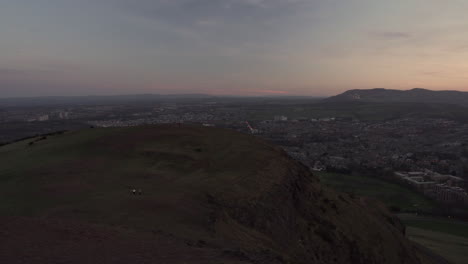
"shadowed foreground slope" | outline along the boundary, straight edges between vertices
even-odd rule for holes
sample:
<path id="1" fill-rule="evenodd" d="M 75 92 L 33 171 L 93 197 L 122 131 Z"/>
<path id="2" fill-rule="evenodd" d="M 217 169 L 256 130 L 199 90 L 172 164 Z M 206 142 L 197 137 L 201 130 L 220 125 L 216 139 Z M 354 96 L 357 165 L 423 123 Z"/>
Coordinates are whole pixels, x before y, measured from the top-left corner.
<path id="1" fill-rule="evenodd" d="M 105 263 L 161 263 L 406 263 L 433 263 L 404 238 L 402 225 L 379 205 L 367 200 L 347 196 L 323 188 L 307 168 L 290 159 L 283 151 L 257 138 L 227 130 L 195 127 L 150 126 L 130 128 L 92 129 L 24 141 L 0 147 L 0 191 L 4 197 L 0 202 L 0 241 L 11 241 L 0 246 L 0 263 L 38 263 L 53 262 L 78 263 L 88 262 Z M 131 195 L 131 188 L 142 189 L 142 195 Z"/>

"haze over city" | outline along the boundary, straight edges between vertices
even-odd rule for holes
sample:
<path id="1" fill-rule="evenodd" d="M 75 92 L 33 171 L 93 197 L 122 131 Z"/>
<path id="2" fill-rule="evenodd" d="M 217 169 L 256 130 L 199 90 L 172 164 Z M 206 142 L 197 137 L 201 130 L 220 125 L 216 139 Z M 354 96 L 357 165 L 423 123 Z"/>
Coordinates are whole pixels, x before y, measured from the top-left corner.
<path id="1" fill-rule="evenodd" d="M 412 0 L 379 1 L 371 0 L 326 1 L 308 0 L 144 0 L 129 1 L 119 0 L 82 1 L 62 0 L 0 0 L 0 97 L 48 96 L 61 95 L 99 95 L 153 93 L 173 94 L 188 93 L 203 93 L 217 95 L 294 95 L 329 96 L 351 89 L 382 87 L 397 89 L 420 87 L 436 90 L 467 90 L 468 52 L 468 20 L 466 16 L 468 1 Z"/>

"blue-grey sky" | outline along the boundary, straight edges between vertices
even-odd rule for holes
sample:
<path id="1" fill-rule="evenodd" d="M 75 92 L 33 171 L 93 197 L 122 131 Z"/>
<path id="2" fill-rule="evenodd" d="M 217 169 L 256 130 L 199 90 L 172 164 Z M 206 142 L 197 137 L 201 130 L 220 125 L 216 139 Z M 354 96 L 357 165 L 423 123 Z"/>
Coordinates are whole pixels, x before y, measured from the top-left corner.
<path id="1" fill-rule="evenodd" d="M 381 87 L 400 89 L 418 88 L 468 90 L 468 0 L 186 0 L 0 0 L 0 97 L 25 96 L 154 93 L 204 93 L 224 95 L 264 95 L 279 94 L 302 95 L 332 95 L 349 89 Z"/>

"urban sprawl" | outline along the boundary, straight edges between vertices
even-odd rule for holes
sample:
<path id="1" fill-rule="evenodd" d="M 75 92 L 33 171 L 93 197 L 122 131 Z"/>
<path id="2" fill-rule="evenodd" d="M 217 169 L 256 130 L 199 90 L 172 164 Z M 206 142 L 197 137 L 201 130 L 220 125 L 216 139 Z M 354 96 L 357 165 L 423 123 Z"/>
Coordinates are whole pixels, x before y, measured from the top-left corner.
<path id="1" fill-rule="evenodd" d="M 138 106 L 125 104 L 117 105 L 26 107 L 6 107 L 0 111 L 0 143 L 5 143 L 31 136 L 49 133 L 60 130 L 69 130 L 87 127 L 119 127 L 149 124 L 197 124 L 228 128 L 256 135 L 279 145 L 290 155 L 315 171 L 328 171 L 344 173 L 356 172 L 381 175 L 408 186 L 435 200 L 445 203 L 468 205 L 468 198 L 466 180 L 468 176 L 468 124 L 444 119 L 426 118 L 404 118 L 382 121 L 372 121 L 330 116 L 304 117 L 273 113 L 257 115 L 255 105 L 208 101 L 193 103 L 167 103 L 147 104 Z"/>

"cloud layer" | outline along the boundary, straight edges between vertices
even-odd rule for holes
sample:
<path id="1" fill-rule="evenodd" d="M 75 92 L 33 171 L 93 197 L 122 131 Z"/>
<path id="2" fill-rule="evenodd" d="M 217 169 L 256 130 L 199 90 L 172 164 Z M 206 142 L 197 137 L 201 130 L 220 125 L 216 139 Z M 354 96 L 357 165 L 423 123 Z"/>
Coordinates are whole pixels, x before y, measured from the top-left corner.
<path id="1" fill-rule="evenodd" d="M 237 94 L 247 95 L 286 94 L 329 95 L 348 89 L 380 87 L 401 88 L 424 87 L 434 89 L 468 89 L 465 76 L 468 69 L 468 20 L 464 11 L 468 9 L 468 1 L 407 0 L 383 1 L 365 0 L 146 0 L 127 1 L 123 0 L 0 0 L 0 96 L 138 93 L 143 92 Z"/>

